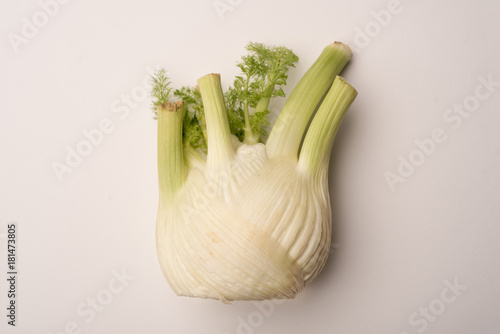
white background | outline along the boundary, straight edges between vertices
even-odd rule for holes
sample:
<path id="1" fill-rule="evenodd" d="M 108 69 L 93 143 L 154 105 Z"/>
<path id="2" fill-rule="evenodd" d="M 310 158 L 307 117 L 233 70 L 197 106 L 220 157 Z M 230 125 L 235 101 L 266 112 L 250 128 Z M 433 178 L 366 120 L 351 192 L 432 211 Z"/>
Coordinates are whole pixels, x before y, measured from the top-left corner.
<path id="1" fill-rule="evenodd" d="M 373 333 L 500 333 L 500 193 L 500 86 L 496 88 L 457 128 L 443 118 L 454 105 L 472 101 L 480 76 L 500 82 L 500 5 L 499 1 L 401 0 L 398 10 L 381 26 L 372 14 L 388 8 L 389 1 L 307 1 L 221 0 L 233 9 L 218 15 L 212 0 L 183 1 L 68 1 L 36 33 L 15 48 L 8 36 L 22 36 L 23 17 L 30 21 L 42 10 L 36 0 L 3 1 L 0 7 L 0 114 L 0 233 L 6 233 L 7 222 L 18 223 L 19 286 L 17 328 L 6 325 L 7 283 L 0 279 L 0 333 Z M 236 302 L 229 306 L 216 301 L 176 297 L 164 279 L 155 255 L 154 230 L 158 197 L 156 163 L 156 124 L 151 115 L 148 98 L 137 98 L 149 66 L 164 65 L 176 86 L 194 84 L 197 78 L 209 72 L 221 72 L 224 85 L 229 85 L 237 71 L 235 65 L 249 40 L 288 46 L 300 57 L 300 64 L 290 72 L 288 93 L 326 45 L 338 39 L 359 49 L 343 75 L 360 93 L 345 119 L 335 143 L 329 177 L 336 246 L 322 274 L 294 300 L 273 306 L 270 312 L 261 312 L 255 303 Z M 55 161 L 64 165 L 68 147 L 74 150 L 85 138 L 81 131 L 94 129 L 107 117 L 115 128 L 60 182 L 52 166 Z M 447 138 L 392 192 L 385 178 L 386 172 L 398 173 L 399 158 L 417 157 L 415 140 L 428 139 L 435 128 L 441 128 Z M 113 298 L 92 318 L 76 310 L 98 296 Z M 446 280 L 458 282 L 463 289 L 451 304 L 441 302 Z M 118 293 L 110 295 L 108 284 L 113 282 L 113 270 L 133 277 Z M 113 105 L 123 107 L 122 96 L 134 93 L 139 102 L 126 114 L 113 112 Z M 0 240 L 1 272 L 6 272 L 6 239 Z M 274 101 L 272 121 L 284 101 Z M 367 29 L 371 35 L 363 39 L 358 31 Z M 431 306 L 427 320 L 421 313 Z M 449 298 L 454 294 L 447 289 L 444 295 Z"/>

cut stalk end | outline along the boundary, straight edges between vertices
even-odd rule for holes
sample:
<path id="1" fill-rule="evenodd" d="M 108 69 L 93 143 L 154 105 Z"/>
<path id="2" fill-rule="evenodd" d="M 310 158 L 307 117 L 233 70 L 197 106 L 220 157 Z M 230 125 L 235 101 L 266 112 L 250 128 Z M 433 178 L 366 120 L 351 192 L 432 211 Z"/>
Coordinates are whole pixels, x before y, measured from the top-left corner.
<path id="1" fill-rule="evenodd" d="M 352 57 L 352 51 L 350 47 L 346 44 L 338 41 L 335 41 L 335 42 L 328 46 L 326 47 L 330 47 L 335 49 L 342 50 L 349 59 Z"/>

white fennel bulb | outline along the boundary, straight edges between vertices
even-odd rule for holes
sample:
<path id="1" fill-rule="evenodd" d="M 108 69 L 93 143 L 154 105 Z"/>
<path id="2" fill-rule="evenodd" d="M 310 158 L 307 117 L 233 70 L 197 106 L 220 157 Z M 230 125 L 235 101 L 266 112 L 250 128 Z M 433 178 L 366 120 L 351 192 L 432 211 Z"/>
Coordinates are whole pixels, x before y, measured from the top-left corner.
<path id="1" fill-rule="evenodd" d="M 206 136 L 206 160 L 185 136 L 193 130 L 187 127 L 190 100 L 166 102 L 159 97 L 155 104 L 158 118 L 158 159 L 160 198 L 156 227 L 156 239 L 159 262 L 166 278 L 176 295 L 218 299 L 224 301 L 292 298 L 316 277 L 324 266 L 329 253 L 331 238 L 331 212 L 328 185 L 328 170 L 330 154 L 336 132 L 345 113 L 358 93 L 339 74 L 352 55 L 348 46 L 337 42 L 326 47 L 320 56 L 293 90 L 271 131 L 266 144 L 260 143 L 260 128 L 253 127 L 247 105 L 255 108 L 254 115 L 267 110 L 270 98 L 269 94 L 260 96 L 253 102 L 243 93 L 241 130 L 239 138 L 232 134 L 230 122 L 235 123 L 229 104 L 231 91 L 224 96 L 218 74 L 209 74 L 198 79 L 198 89 L 190 91 L 201 96 L 202 114 L 196 118 L 199 132 L 198 144 Z M 165 78 L 156 76 L 157 90 L 166 96 L 170 94 Z M 277 91 L 284 82 L 277 81 L 267 91 Z M 269 86 L 273 79 L 267 78 L 261 87 Z M 304 136 L 308 123 L 316 109 L 316 113 Z M 240 86 L 235 82 L 235 91 Z"/>

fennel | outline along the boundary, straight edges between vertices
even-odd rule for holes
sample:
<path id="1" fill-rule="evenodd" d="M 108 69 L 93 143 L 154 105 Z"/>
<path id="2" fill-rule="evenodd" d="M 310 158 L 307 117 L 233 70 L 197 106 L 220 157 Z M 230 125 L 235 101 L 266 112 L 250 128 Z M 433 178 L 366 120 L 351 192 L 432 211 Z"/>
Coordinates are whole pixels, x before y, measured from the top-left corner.
<path id="1" fill-rule="evenodd" d="M 153 107 L 158 119 L 158 160 L 160 199 L 156 227 L 156 239 L 159 262 L 166 278 L 177 295 L 218 299 L 223 301 L 292 298 L 317 276 L 325 264 L 329 251 L 331 239 L 331 212 L 327 178 L 330 154 L 335 136 L 345 113 L 357 95 L 357 91 L 338 75 L 353 54 L 347 45 L 337 42 L 326 47 L 291 93 L 270 133 L 266 144 L 261 143 L 266 128 L 269 103 L 273 97 L 283 96 L 289 68 L 299 60 L 291 51 L 283 47 L 269 47 L 253 42 L 246 48 L 249 52 L 238 65 L 242 73 L 224 95 L 219 74 L 209 74 L 199 78 L 197 87 L 172 91 L 164 70 L 158 71 L 154 78 Z M 316 113 L 306 133 L 306 128 L 316 108 Z"/>

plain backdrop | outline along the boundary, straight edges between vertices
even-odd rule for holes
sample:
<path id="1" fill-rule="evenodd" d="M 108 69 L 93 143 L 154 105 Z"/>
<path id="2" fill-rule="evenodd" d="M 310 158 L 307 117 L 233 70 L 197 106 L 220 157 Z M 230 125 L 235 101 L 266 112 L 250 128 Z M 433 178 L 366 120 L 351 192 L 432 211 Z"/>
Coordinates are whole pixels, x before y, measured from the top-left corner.
<path id="1" fill-rule="evenodd" d="M 382 333 L 405 334 L 424 333 L 500 333 L 500 175 L 500 66 L 500 1 L 445 0 L 269 1 L 260 0 L 132 1 L 21 1 L 2 1 L 0 8 L 0 253 L 1 278 L 6 276 L 6 224 L 18 223 L 18 245 L 17 327 L 7 326 L 7 281 L 0 279 L 0 333 L 268 333 Z M 343 75 L 359 92 L 339 131 L 333 150 L 329 178 L 334 227 L 332 254 L 322 274 L 295 299 L 278 304 L 241 302 L 225 305 L 217 301 L 175 297 L 164 278 L 156 259 L 154 229 L 158 197 L 156 163 L 156 128 L 145 92 L 150 71 L 158 65 L 165 67 L 175 86 L 193 85 L 198 77 L 211 72 L 221 73 L 225 88 L 237 73 L 236 64 L 249 40 L 290 47 L 300 58 L 299 64 L 290 73 L 286 93 L 290 91 L 325 46 L 337 40 L 350 44 L 356 52 Z M 108 132 L 89 146 L 85 136 L 100 128 Z M 271 103 L 273 121 L 284 101 L 279 99 Z M 84 157 L 67 160 L 72 150 L 84 152 Z M 67 166 L 59 179 L 53 166 Z"/>

